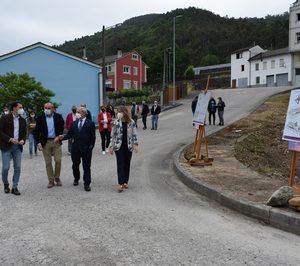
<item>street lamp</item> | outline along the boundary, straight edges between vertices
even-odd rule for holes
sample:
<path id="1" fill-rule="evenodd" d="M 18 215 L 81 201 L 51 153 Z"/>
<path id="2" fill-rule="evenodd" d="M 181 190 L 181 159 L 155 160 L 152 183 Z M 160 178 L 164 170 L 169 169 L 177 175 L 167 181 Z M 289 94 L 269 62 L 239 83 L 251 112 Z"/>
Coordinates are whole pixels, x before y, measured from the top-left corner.
<path id="1" fill-rule="evenodd" d="M 169 48 L 164 49 L 164 56 L 163 73 L 163 91 L 165 88 L 167 83 L 168 84 L 169 82 L 169 72 L 170 64 L 169 60 L 170 56 L 170 52 L 172 49 L 172 47 L 167 47 Z M 166 55 L 167 52 L 167 57 Z"/>
<path id="2" fill-rule="evenodd" d="M 176 89 L 175 85 L 176 87 L 175 80 L 175 70 L 176 62 L 175 57 L 176 59 L 175 44 L 175 30 L 176 18 L 182 17 L 182 15 L 178 15 L 173 17 L 173 102 L 175 102 L 175 91 Z"/>

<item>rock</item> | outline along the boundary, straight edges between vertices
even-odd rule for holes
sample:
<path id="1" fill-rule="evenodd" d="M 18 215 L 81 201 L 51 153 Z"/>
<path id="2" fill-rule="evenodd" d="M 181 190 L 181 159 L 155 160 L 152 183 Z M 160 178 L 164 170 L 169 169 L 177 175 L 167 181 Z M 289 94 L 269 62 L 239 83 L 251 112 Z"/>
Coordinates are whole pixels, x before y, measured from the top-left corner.
<path id="1" fill-rule="evenodd" d="M 293 190 L 291 187 L 287 186 L 283 186 L 273 193 L 271 197 L 268 200 L 266 204 L 270 206 L 276 207 L 277 206 L 284 206 L 288 204 L 289 198 L 290 200 L 293 196 Z"/>
<path id="2" fill-rule="evenodd" d="M 300 207 L 300 196 L 297 196 L 292 198 L 288 201 L 289 205 L 290 205 L 294 207 Z"/>

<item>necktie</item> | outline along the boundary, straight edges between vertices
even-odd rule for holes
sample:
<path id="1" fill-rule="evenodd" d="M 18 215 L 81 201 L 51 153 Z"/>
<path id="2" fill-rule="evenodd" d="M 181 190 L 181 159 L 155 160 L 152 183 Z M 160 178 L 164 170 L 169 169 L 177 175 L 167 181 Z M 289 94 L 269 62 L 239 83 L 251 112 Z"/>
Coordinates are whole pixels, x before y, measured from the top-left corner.
<path id="1" fill-rule="evenodd" d="M 79 121 L 79 127 L 78 128 L 80 132 L 82 128 L 82 126 L 83 120 L 81 118 Z"/>

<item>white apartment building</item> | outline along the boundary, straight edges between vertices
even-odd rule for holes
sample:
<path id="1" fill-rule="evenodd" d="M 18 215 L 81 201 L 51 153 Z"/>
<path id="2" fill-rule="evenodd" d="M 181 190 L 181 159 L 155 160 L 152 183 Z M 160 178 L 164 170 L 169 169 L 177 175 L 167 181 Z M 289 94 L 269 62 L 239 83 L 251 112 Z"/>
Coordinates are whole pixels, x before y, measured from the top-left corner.
<path id="1" fill-rule="evenodd" d="M 233 88 L 237 88 L 248 87 L 252 85 L 250 83 L 251 79 L 251 75 L 249 59 L 254 56 L 260 53 L 264 52 L 264 51 L 260 46 L 256 45 L 256 46 L 240 49 L 235 51 L 231 54 L 231 87 Z"/>
<path id="2" fill-rule="evenodd" d="M 289 25 L 289 49 L 291 53 L 292 57 L 292 75 L 293 85 L 298 86 L 300 86 L 300 1 L 298 0 L 292 4 L 290 8 Z"/>
<path id="3" fill-rule="evenodd" d="M 250 73 L 249 71 L 250 86 L 287 86 L 292 84 L 292 56 L 289 51 L 289 47 L 286 48 L 269 51 L 264 52 L 250 58 L 249 61 Z"/>

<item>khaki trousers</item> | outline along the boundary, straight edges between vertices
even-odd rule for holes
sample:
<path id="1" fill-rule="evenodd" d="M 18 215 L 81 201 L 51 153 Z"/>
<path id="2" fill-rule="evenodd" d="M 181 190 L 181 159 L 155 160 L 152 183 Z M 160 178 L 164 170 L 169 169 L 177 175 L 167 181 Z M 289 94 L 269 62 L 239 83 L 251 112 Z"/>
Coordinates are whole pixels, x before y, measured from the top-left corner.
<path id="1" fill-rule="evenodd" d="M 48 139 L 46 144 L 43 148 L 42 153 L 43 151 L 43 156 L 45 161 L 47 174 L 49 182 L 51 181 L 51 182 L 60 177 L 61 168 L 62 152 L 61 146 L 60 143 L 54 143 L 54 140 L 50 139 Z M 53 170 L 52 161 L 52 155 L 54 158 L 55 166 Z"/>

